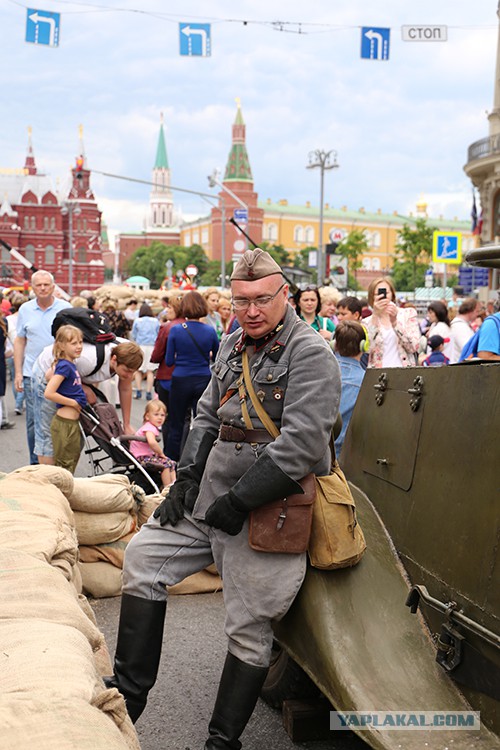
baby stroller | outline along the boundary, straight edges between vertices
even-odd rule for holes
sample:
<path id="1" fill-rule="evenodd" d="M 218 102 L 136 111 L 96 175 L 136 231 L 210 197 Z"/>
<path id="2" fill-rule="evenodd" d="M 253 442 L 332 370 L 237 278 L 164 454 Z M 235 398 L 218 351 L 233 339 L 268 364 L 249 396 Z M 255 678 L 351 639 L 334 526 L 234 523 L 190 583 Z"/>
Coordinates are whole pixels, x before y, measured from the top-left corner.
<path id="1" fill-rule="evenodd" d="M 131 441 L 145 442 L 146 438 L 135 436 L 125 436 L 118 415 L 114 406 L 107 402 L 97 402 L 91 406 L 87 404 L 82 410 L 80 416 L 80 424 L 84 435 L 85 445 L 84 454 L 88 456 L 93 476 L 104 473 L 115 473 L 124 474 L 129 477 L 130 481 L 140 486 L 147 494 L 160 493 L 161 476 L 159 472 L 149 472 L 142 466 L 128 448 Z"/>

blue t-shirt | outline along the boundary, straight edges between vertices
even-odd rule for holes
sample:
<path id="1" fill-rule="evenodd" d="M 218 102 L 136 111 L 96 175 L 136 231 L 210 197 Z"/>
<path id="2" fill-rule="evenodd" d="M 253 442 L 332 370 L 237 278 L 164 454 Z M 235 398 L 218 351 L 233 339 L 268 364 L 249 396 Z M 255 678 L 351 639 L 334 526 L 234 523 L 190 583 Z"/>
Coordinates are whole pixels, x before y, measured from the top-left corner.
<path id="1" fill-rule="evenodd" d="M 75 399 L 83 408 L 87 403 L 87 399 L 82 387 L 81 378 L 74 363 L 64 359 L 59 359 L 55 366 L 54 374 L 65 377 L 63 381 L 57 389 L 57 393 L 65 397 Z M 63 404 L 56 404 L 57 408 L 61 408 Z"/>
<path id="2" fill-rule="evenodd" d="M 500 355 L 500 334 L 499 327 L 493 318 L 500 324 L 500 313 L 495 313 L 494 315 L 486 318 L 480 328 L 480 331 L 477 350 L 490 352 L 497 355 Z"/>
<path id="3" fill-rule="evenodd" d="M 177 324 L 171 328 L 168 338 L 165 361 L 168 366 L 175 366 L 172 377 L 201 376 L 210 376 L 210 352 L 214 360 L 219 347 L 219 341 L 216 333 L 212 326 L 196 321 L 189 320 L 184 324 Z M 183 326 L 187 325 L 187 331 Z"/>
<path id="4" fill-rule="evenodd" d="M 365 371 L 359 361 L 352 357 L 347 357 L 336 354 L 337 358 L 339 362 L 341 374 L 341 395 L 339 408 L 342 419 L 342 429 L 334 444 L 337 458 L 340 454 L 348 427 L 359 392 L 365 373 Z"/>
<path id="5" fill-rule="evenodd" d="M 36 299 L 31 300 L 20 307 L 17 320 L 16 335 L 26 339 L 23 366 L 23 376 L 31 377 L 34 364 L 38 356 L 47 345 L 53 344 L 54 339 L 51 332 L 52 324 L 57 313 L 61 310 L 72 306 L 68 302 L 55 298 L 52 305 L 45 309 L 40 308 Z"/>

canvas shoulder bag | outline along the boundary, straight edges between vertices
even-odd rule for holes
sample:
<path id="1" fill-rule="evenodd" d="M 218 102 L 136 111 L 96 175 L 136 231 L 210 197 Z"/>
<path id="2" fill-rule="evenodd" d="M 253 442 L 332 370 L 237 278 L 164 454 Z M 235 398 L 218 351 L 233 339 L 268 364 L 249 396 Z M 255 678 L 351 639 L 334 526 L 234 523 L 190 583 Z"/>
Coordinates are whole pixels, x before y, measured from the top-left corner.
<path id="1" fill-rule="evenodd" d="M 316 498 L 313 508 L 312 529 L 308 552 L 311 565 L 319 569 L 328 570 L 353 566 L 360 560 L 366 549 L 365 537 L 356 516 L 355 502 L 344 474 L 336 459 L 333 437 L 330 441 L 332 460 L 330 474 L 326 476 L 316 477 Z"/>

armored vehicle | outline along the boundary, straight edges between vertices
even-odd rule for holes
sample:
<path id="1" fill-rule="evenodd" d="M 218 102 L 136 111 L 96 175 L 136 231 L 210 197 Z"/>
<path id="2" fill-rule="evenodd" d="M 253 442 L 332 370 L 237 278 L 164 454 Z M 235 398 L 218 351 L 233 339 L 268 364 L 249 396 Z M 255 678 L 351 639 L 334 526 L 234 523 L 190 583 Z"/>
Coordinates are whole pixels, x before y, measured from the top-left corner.
<path id="1" fill-rule="evenodd" d="M 263 693 L 272 704 L 288 696 L 291 674 L 297 679 L 297 664 L 338 711 L 480 711 L 481 731 L 386 731 L 373 727 L 358 733 L 371 748 L 444 749 L 500 748 L 500 474 L 500 363 L 473 360 L 448 367 L 371 369 L 367 371 L 346 436 L 341 461 L 356 502 L 358 516 L 369 546 L 357 567 L 327 572 L 309 569 L 303 587 L 287 616 L 275 626 L 277 652 Z M 467 262 L 500 268 L 500 247 L 469 252 Z"/>

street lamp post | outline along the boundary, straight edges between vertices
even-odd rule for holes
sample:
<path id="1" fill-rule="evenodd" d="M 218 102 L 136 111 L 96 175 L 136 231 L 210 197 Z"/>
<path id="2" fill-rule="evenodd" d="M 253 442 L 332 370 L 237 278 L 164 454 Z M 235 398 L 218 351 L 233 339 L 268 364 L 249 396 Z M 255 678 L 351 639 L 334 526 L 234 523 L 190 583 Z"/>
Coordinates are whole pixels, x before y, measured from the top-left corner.
<path id="1" fill-rule="evenodd" d="M 70 297 L 73 297 L 73 219 L 73 215 L 77 215 L 81 214 L 81 208 L 77 201 L 67 200 L 62 202 L 61 214 L 68 215 L 68 226 L 69 230 L 68 234 L 69 246 L 68 263 L 69 261 L 68 274 L 68 292 Z"/>
<path id="2" fill-rule="evenodd" d="M 326 268 L 323 241 L 323 222 L 324 200 L 324 174 L 326 170 L 330 170 L 338 167 L 337 158 L 337 152 L 333 150 L 327 152 L 323 150 L 317 150 L 309 152 L 309 162 L 306 168 L 311 169 L 320 168 L 320 204 L 319 227 L 319 236 L 318 249 L 317 268 L 318 286 L 321 286 L 325 277 Z"/>
<path id="3" fill-rule="evenodd" d="M 226 259 L 225 236 L 225 222 L 226 218 L 225 203 L 224 197 L 221 197 L 221 223 L 222 227 L 221 250 L 221 285 L 224 290 L 225 286 L 225 263 Z M 248 206 L 233 192 L 219 180 L 218 174 L 218 170 L 214 169 L 213 173 L 208 177 L 209 187 L 213 188 L 217 185 L 228 194 L 240 205 L 248 212 Z M 245 247 L 247 247 L 247 241 L 245 237 Z"/>

